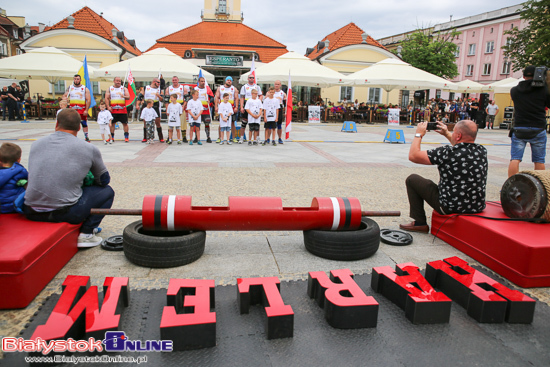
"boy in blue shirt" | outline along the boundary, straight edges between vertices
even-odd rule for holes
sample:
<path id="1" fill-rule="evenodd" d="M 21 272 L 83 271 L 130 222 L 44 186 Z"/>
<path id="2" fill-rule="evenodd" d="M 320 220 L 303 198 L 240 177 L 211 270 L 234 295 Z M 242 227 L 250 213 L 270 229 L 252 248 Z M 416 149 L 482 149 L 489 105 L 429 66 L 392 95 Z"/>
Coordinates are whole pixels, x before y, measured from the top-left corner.
<path id="1" fill-rule="evenodd" d="M 0 213 L 11 213 L 16 212 L 14 202 L 23 192 L 24 194 L 29 172 L 20 164 L 22 150 L 18 145 L 8 142 L 4 142 L 0 148 Z"/>

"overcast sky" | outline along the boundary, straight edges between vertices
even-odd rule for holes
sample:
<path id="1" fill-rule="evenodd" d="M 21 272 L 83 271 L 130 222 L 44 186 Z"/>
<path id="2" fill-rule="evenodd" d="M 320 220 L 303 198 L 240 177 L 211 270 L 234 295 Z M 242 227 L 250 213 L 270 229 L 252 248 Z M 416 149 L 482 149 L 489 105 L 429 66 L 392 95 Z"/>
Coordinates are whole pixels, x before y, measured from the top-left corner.
<path id="1" fill-rule="evenodd" d="M 345 1 L 323 0 L 311 1 L 283 0 L 273 1 L 241 0 L 245 24 L 287 46 L 288 50 L 304 54 L 307 47 L 314 47 L 322 38 L 352 21 L 373 38 L 377 39 L 448 21 L 451 15 L 454 20 L 522 3 L 516 0 L 480 0 L 464 3 L 459 1 L 437 0 L 419 0 L 415 1 L 393 0 Z M 40 0 L 13 0 L 4 2 L 0 6 L 7 11 L 7 15 L 24 16 L 28 24 L 35 25 L 41 22 L 51 26 L 86 5 L 99 14 L 103 12 L 106 19 L 112 23 L 130 39 L 135 39 L 140 50 L 145 51 L 154 44 L 157 39 L 200 22 L 200 15 L 204 5 L 203 0 L 185 1 L 169 1 L 121 0 L 111 2 L 95 0 Z"/>

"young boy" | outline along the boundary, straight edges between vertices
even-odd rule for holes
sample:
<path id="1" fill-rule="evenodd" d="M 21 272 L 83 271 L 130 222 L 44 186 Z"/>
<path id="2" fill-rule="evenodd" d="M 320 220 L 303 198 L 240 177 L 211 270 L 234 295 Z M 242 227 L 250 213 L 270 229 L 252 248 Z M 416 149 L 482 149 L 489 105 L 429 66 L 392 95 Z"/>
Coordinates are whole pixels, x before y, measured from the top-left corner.
<path id="1" fill-rule="evenodd" d="M 147 143 L 152 145 L 154 137 L 154 121 L 158 116 L 157 112 L 153 108 L 153 100 L 149 99 L 145 102 L 147 103 L 147 107 L 143 109 L 140 118 L 144 121 L 146 125 L 147 137 Z"/>
<path id="2" fill-rule="evenodd" d="M 197 145 L 202 145 L 200 138 L 200 132 L 201 114 L 203 110 L 202 103 L 198 100 L 199 94 L 198 90 L 194 90 L 190 93 L 192 94 L 192 99 L 188 101 L 187 106 L 187 110 L 189 114 L 190 120 L 190 134 L 189 145 L 193 145 L 193 132 L 196 132 Z"/>
<path id="3" fill-rule="evenodd" d="M 173 133 L 174 128 L 176 129 L 177 137 L 177 144 L 180 145 L 182 144 L 181 137 L 181 126 L 180 117 L 183 112 L 182 106 L 177 100 L 178 95 L 175 93 L 170 95 L 170 99 L 171 103 L 166 107 L 166 112 L 168 116 L 168 124 L 169 130 L 168 135 L 169 135 L 167 143 L 172 145 Z"/>
<path id="4" fill-rule="evenodd" d="M 218 113 L 220 117 L 220 130 L 221 138 L 220 145 L 223 145 L 226 140 L 227 144 L 231 146 L 232 142 L 230 139 L 230 135 L 232 120 L 233 110 L 233 106 L 229 102 L 229 93 L 223 93 L 223 102 L 220 103 L 218 107 Z M 224 141 L 224 134 L 225 133 L 226 138 Z"/>
<path id="5" fill-rule="evenodd" d="M 20 164 L 21 158 L 21 148 L 16 144 L 5 142 L 0 148 L 0 213 L 11 213 L 16 212 L 14 202 L 25 190 L 28 177 L 28 171 Z"/>
<path id="6" fill-rule="evenodd" d="M 248 114 L 248 118 L 249 132 L 251 135 L 253 132 L 253 136 L 249 136 L 249 140 L 248 145 L 258 145 L 259 137 L 259 132 L 263 107 L 262 103 L 258 98 L 258 92 L 255 88 L 251 92 L 251 98 L 246 102 L 245 109 Z"/>
<path id="7" fill-rule="evenodd" d="M 105 145 L 113 143 L 112 142 L 110 130 L 111 126 L 111 122 L 113 118 L 112 114 L 106 108 L 106 103 L 102 100 L 99 105 L 101 111 L 98 113 L 97 120 L 100 129 L 100 133 L 102 138 Z"/>
<path id="8" fill-rule="evenodd" d="M 263 144 L 264 146 L 270 142 L 269 138 L 271 134 L 272 145 L 276 146 L 277 144 L 275 140 L 276 132 L 276 123 L 279 111 L 279 101 L 273 98 L 275 89 L 274 87 L 270 87 L 267 94 L 267 98 L 263 101 L 265 135 L 265 140 Z"/>

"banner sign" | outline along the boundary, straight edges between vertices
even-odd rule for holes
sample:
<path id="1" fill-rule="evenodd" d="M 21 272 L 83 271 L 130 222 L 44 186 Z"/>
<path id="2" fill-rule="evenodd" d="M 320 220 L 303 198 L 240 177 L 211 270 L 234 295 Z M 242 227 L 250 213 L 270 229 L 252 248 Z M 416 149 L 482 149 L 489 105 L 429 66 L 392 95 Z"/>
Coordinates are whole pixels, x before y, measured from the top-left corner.
<path id="1" fill-rule="evenodd" d="M 320 119 L 321 113 L 320 106 L 309 106 L 308 109 L 308 122 L 311 123 L 320 123 Z"/>
<path id="2" fill-rule="evenodd" d="M 211 55 L 207 55 L 206 58 L 206 65 L 227 66 L 243 66 L 243 56 L 231 56 Z"/>
<path id="3" fill-rule="evenodd" d="M 400 109 L 388 109 L 388 125 L 393 126 L 398 126 L 399 124 L 399 115 Z"/>

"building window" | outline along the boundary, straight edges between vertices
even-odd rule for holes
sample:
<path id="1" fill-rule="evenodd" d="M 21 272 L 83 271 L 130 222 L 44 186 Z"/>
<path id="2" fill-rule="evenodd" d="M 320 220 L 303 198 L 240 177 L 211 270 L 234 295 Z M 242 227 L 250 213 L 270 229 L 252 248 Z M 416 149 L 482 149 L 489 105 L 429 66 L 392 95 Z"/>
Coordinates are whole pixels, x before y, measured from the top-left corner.
<path id="1" fill-rule="evenodd" d="M 102 93 L 100 91 L 100 87 L 99 82 L 90 82 L 92 83 L 92 87 L 91 89 L 93 92 L 93 94 L 98 94 Z"/>
<path id="2" fill-rule="evenodd" d="M 441 99 L 441 95 L 442 91 L 440 89 L 436 89 L 436 98 L 435 96 L 436 100 L 437 100 Z"/>
<path id="3" fill-rule="evenodd" d="M 489 41 L 487 42 L 486 43 L 486 49 L 485 53 L 493 53 L 494 49 L 494 41 Z"/>
<path id="4" fill-rule="evenodd" d="M 502 66 L 502 70 L 501 74 L 507 75 L 510 74 L 511 64 L 511 62 L 504 62 Z"/>
<path id="5" fill-rule="evenodd" d="M 65 83 L 65 81 L 64 80 L 60 80 L 54 84 L 54 93 L 57 94 L 64 94 L 66 90 Z"/>
<path id="6" fill-rule="evenodd" d="M 490 63 L 486 63 L 485 65 L 484 63 L 483 70 L 483 74 L 481 75 L 490 75 L 491 73 L 491 65 Z"/>
<path id="7" fill-rule="evenodd" d="M 15 27 L 12 31 L 13 35 L 13 37 L 17 39 L 19 38 L 18 33 L 18 31 Z"/>
<path id="8" fill-rule="evenodd" d="M 493 33 L 493 27 L 490 28 L 490 33 Z"/>
<path id="9" fill-rule="evenodd" d="M 227 12 L 226 4 L 226 0 L 219 0 L 219 3 L 218 12 L 224 14 Z"/>
<path id="10" fill-rule="evenodd" d="M 505 44 L 506 48 L 507 47 L 511 46 L 512 42 L 512 39 L 511 38 L 507 38 Z"/>
<path id="11" fill-rule="evenodd" d="M 471 56 L 475 55 L 476 45 L 477 44 L 471 44 L 469 45 L 468 56 Z"/>
<path id="12" fill-rule="evenodd" d="M 510 29 L 513 29 L 514 28 L 514 24 L 512 22 Z"/>
<path id="13" fill-rule="evenodd" d="M 457 46 L 454 54 L 456 58 L 457 57 L 458 58 L 460 54 L 460 46 Z"/>
<path id="14" fill-rule="evenodd" d="M 0 43 L 0 55 L 5 56 L 7 56 L 7 45 L 3 43 Z"/>
<path id="15" fill-rule="evenodd" d="M 22 50 L 18 48 L 16 48 L 16 55 L 20 55 L 23 54 Z"/>
<path id="16" fill-rule="evenodd" d="M 475 31 L 472 32 L 472 37 L 476 36 L 475 35 Z"/>
<path id="17" fill-rule="evenodd" d="M 348 101 L 351 101 L 353 97 L 353 87 L 340 87 L 340 101 L 343 101 L 344 99 Z"/>
<path id="18" fill-rule="evenodd" d="M 369 103 L 373 104 L 374 103 L 380 103 L 381 101 L 381 89 L 379 88 L 369 88 L 369 100 L 368 98 Z"/>
<path id="19" fill-rule="evenodd" d="M 467 65 L 466 77 L 467 76 L 471 76 L 473 75 L 474 65 Z"/>

